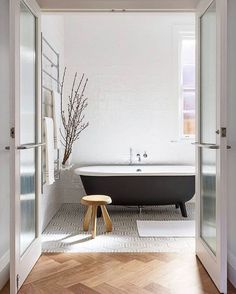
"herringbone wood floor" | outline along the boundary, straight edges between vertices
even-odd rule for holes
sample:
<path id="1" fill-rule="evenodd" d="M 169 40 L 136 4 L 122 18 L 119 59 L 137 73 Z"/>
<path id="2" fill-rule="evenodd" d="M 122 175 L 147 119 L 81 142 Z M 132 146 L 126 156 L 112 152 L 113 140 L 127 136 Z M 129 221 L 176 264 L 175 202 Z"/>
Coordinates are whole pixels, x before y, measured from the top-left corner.
<path id="1" fill-rule="evenodd" d="M 200 294 L 204 293 L 209 294 L 219 293 L 201 264 L 196 258 L 194 254 L 160 253 L 85 253 L 81 254 L 73 253 L 59 254 L 43 254 L 22 287 L 19 294 L 32 294 L 57 293 L 70 294 L 74 293 L 79 294 L 142 294 L 148 294 L 152 293 L 163 294 Z M 235 289 L 229 285 L 229 294 L 236 294 Z"/>
<path id="2" fill-rule="evenodd" d="M 67 254 L 43 254 L 19 292 L 21 294 L 74 294 L 149 294 L 153 293 L 162 294 L 214 294 L 218 292 L 208 275 L 201 264 L 196 258 L 194 254 L 160 253 L 65 253 Z M 229 294 L 235 294 L 236 290 L 229 284 Z M 2 293 L 9 293 L 9 289 L 6 288 Z"/>

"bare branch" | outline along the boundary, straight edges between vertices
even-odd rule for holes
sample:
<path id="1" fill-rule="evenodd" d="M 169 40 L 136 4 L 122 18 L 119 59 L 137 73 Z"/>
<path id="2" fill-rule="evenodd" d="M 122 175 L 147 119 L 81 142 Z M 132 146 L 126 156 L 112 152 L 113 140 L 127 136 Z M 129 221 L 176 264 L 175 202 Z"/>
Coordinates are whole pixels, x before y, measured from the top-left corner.
<path id="1" fill-rule="evenodd" d="M 60 131 L 61 136 L 63 140 L 63 146 L 65 147 L 63 159 L 62 164 L 65 164 L 71 154 L 74 142 L 79 139 L 80 134 L 88 127 L 89 123 L 83 123 L 85 116 L 84 111 L 88 105 L 87 100 L 89 98 L 84 98 L 84 94 L 88 83 L 88 79 L 84 80 L 84 73 L 82 76 L 77 86 L 76 85 L 77 77 L 77 73 L 75 73 L 73 81 L 70 95 L 68 97 L 68 103 L 66 109 L 66 114 L 65 110 L 61 110 L 61 115 L 62 123 L 64 128 L 64 132 Z M 65 80 L 66 72 L 66 68 L 65 68 L 61 85 L 61 106 L 63 99 L 63 92 Z"/>

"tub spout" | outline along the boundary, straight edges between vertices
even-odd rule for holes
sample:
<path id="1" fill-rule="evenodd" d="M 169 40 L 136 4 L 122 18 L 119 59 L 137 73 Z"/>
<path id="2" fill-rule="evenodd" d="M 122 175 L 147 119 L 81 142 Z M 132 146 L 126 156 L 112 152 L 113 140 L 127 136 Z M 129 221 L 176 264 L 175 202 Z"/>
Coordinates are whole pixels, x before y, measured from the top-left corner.
<path id="1" fill-rule="evenodd" d="M 139 164 L 141 161 L 141 156 L 139 153 L 137 154 L 136 155 L 138 159 Z"/>

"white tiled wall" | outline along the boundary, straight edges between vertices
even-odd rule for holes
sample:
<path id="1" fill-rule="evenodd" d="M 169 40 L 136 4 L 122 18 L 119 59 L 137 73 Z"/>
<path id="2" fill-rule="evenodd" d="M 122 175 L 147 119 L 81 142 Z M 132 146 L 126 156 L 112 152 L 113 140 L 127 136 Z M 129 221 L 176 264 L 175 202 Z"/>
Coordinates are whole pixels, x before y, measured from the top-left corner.
<path id="1" fill-rule="evenodd" d="M 89 104 L 86 113 L 86 118 L 90 124 L 89 128 L 82 134 L 80 139 L 75 145 L 73 151 L 73 162 L 79 165 L 104 164 L 127 164 L 129 160 L 129 148 L 133 147 L 133 154 L 147 152 L 148 156 L 143 162 L 149 164 L 157 163 L 162 164 L 194 164 L 194 149 L 190 142 L 179 141 L 179 122 L 178 45 L 177 32 L 194 29 L 194 14 L 190 13 L 98 13 L 65 14 L 65 63 L 68 69 L 67 82 L 71 81 L 76 70 L 80 75 L 84 72 L 89 79 L 87 93 Z M 63 177 L 62 202 L 75 202 L 79 199 L 78 194 L 83 191 L 72 173 L 68 172 L 72 175 Z M 69 94 L 70 86 L 66 86 Z M 135 155 L 134 162 L 138 162 Z M 178 141 L 174 143 L 170 141 Z"/>
<path id="2" fill-rule="evenodd" d="M 60 190 L 61 196 L 61 201 L 64 203 L 79 203 L 82 196 L 86 195 L 83 185 L 79 176 L 75 175 L 73 170 L 77 167 L 75 166 L 74 165 L 73 169 L 61 172 Z"/>

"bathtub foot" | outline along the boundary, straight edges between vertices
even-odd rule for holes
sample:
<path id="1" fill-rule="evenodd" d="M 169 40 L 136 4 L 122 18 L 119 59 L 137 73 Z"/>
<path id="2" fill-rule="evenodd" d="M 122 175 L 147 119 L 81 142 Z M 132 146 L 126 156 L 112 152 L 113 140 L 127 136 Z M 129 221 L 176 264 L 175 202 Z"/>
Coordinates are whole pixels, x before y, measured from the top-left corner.
<path id="1" fill-rule="evenodd" d="M 183 217 L 187 217 L 187 212 L 185 203 L 181 203 L 179 204 L 181 212 L 181 213 Z"/>
<path id="2" fill-rule="evenodd" d="M 143 206 L 138 206 L 139 211 L 139 215 L 143 214 L 142 213 Z"/>

